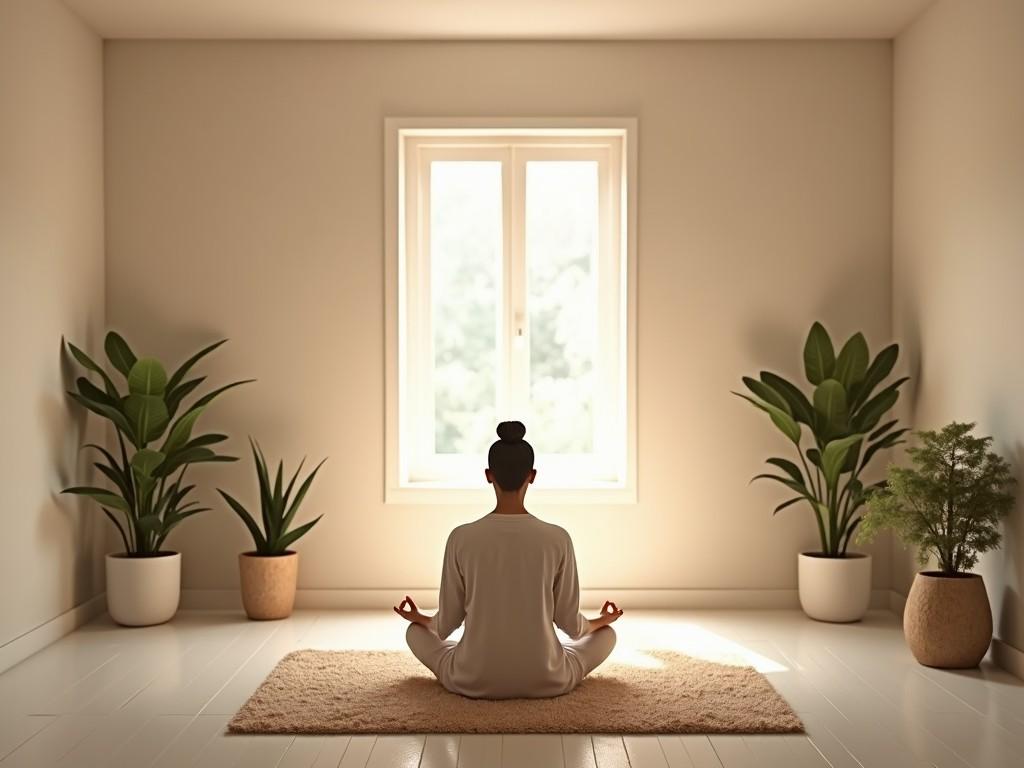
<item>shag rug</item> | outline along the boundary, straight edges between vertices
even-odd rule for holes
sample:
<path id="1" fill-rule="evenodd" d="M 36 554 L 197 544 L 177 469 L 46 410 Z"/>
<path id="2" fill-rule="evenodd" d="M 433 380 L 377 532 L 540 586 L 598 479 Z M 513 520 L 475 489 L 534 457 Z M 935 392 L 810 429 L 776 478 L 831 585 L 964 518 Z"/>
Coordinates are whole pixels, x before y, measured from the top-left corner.
<path id="1" fill-rule="evenodd" d="M 804 731 L 801 721 L 763 675 L 750 667 L 718 664 L 667 651 L 649 651 L 650 663 L 640 667 L 615 662 L 614 656 L 568 694 L 548 699 L 473 700 L 448 692 L 410 653 L 394 651 L 332 651 L 302 650 L 285 656 L 228 725 L 231 732 L 256 734 L 531 733 L 744 733 L 788 733 Z"/>

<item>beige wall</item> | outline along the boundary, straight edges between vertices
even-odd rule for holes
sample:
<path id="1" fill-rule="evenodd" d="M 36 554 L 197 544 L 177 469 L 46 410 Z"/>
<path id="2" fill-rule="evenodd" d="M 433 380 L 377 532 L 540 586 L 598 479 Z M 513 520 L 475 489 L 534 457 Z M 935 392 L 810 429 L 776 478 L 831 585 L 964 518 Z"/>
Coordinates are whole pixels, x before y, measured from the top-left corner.
<path id="1" fill-rule="evenodd" d="M 0 466 L 0 526 L 4 540 L 0 571 L 0 647 L 101 591 L 104 529 L 101 515 L 55 495 L 89 466 L 77 454 L 86 420 L 70 409 L 62 390 L 71 383 L 68 366 L 62 365 L 60 341 L 63 334 L 95 349 L 104 321 L 102 114 L 102 41 L 56 0 L 4 0 L 0 5 L 0 285 L 0 357 L 4 361 L 0 397 L 4 446 Z"/>
<path id="2" fill-rule="evenodd" d="M 639 217 L 639 505 L 533 510 L 569 528 L 576 540 L 583 586 L 595 588 L 795 588 L 795 553 L 816 543 L 808 512 L 770 517 L 778 492 L 747 482 L 771 452 L 786 449 L 765 420 L 729 394 L 743 374 L 768 366 L 796 374 L 802 339 L 813 318 L 822 317 L 842 336 L 862 328 L 876 347 L 890 339 L 891 46 L 886 42 L 660 44 L 417 44 L 110 42 L 106 48 L 108 291 L 111 323 L 147 352 L 179 358 L 203 342 L 225 334 L 233 340 L 208 368 L 215 380 L 254 375 L 260 382 L 223 400 L 208 423 L 231 431 L 234 449 L 244 456 L 245 435 L 254 434 L 274 457 L 331 456 L 304 514 L 326 513 L 323 523 L 302 542 L 301 588 L 417 588 L 437 585 L 442 544 L 450 528 L 487 510 L 383 505 L 383 120 L 400 115 L 635 116 L 640 120 Z M 237 583 L 235 554 L 248 546 L 238 519 L 219 507 L 178 530 L 170 542 L 185 553 L 185 587 L 228 588 Z M 247 462 L 203 473 L 251 501 L 255 485 Z M 887 543 L 874 569 L 876 586 L 890 585 Z"/>
<path id="3" fill-rule="evenodd" d="M 1024 314 L 1019 292 L 1024 282 L 1024 93 L 1020 85 L 1024 67 L 1024 4 L 1016 0 L 941 0 L 896 40 L 895 52 L 895 130 L 894 317 L 897 333 L 912 341 L 918 384 L 914 422 L 920 428 L 934 428 L 954 419 L 977 421 L 983 433 L 995 435 L 995 447 L 1019 467 L 1024 459 L 1024 349 L 1021 342 Z M 1020 505 L 1005 524 L 1005 548 L 984 558 L 979 569 L 986 579 L 995 614 L 997 637 L 1024 650 L 1024 519 Z M 912 560 L 897 550 L 895 585 L 905 592 L 914 570 Z"/>

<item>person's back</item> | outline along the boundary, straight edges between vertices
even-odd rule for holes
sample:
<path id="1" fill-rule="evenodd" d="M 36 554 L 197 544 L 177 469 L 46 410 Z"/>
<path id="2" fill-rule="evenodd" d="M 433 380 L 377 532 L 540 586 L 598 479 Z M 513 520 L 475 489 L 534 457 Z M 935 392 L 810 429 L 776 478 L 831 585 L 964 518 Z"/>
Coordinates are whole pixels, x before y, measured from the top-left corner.
<path id="1" fill-rule="evenodd" d="M 434 619 L 435 629 L 442 639 L 457 628 L 465 605 L 465 627 L 463 638 L 445 662 L 448 687 L 469 696 L 494 698 L 555 696 L 571 690 L 583 675 L 579 661 L 566 652 L 555 634 L 553 623 L 575 640 L 585 634 L 586 620 L 578 611 L 579 597 L 571 539 L 564 530 L 527 514 L 493 514 L 455 529 L 449 537 L 438 613 Z M 463 585 L 452 584 L 457 578 Z"/>
<path id="2" fill-rule="evenodd" d="M 611 652 L 616 638 L 610 626 L 622 613 L 613 603 L 606 603 L 598 619 L 588 620 L 579 611 L 579 591 L 575 557 L 570 537 L 565 530 L 530 515 L 522 504 L 526 489 L 535 477 L 532 448 L 522 439 L 525 429 L 519 422 L 504 422 L 497 429 L 502 440 L 491 447 L 487 477 L 494 485 L 498 501 L 495 511 L 476 521 L 457 527 L 450 535 L 445 549 L 438 613 L 431 618 L 422 615 L 408 596 L 395 610 L 411 622 L 406 638 L 413 653 L 453 692 L 478 698 L 553 697 L 570 691 Z M 444 640 L 465 621 L 465 629 L 460 643 Z M 574 640 L 563 646 L 554 632 L 555 624 Z"/>

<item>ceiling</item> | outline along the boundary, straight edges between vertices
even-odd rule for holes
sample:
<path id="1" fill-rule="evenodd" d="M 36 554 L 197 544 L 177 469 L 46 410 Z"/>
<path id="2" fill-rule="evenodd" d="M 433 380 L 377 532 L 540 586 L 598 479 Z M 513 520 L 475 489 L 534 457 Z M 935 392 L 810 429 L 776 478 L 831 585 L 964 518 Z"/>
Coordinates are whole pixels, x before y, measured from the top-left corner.
<path id="1" fill-rule="evenodd" d="M 105 38 L 296 39 L 712 39 L 887 38 L 895 36 L 933 0 L 63 0 Z"/>

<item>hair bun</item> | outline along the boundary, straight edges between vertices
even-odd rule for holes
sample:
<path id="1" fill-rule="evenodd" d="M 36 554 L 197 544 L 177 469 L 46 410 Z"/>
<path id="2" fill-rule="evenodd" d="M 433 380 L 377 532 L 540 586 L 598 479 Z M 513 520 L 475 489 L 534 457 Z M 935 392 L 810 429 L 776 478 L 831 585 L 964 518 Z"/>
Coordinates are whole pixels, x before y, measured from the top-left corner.
<path id="1" fill-rule="evenodd" d="M 497 435 L 502 441 L 509 442 L 517 442 L 523 440 L 526 432 L 526 427 L 522 422 L 516 421 L 503 421 L 497 427 Z"/>

